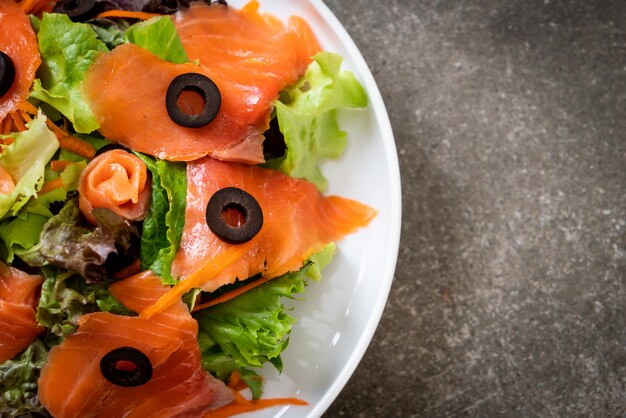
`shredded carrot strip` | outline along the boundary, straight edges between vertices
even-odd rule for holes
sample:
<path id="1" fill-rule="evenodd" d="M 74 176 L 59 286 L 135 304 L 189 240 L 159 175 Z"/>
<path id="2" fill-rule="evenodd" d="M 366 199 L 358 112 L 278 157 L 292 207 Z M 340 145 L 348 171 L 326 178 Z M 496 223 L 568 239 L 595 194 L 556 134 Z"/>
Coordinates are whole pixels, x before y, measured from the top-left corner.
<path id="1" fill-rule="evenodd" d="M 122 10 L 110 10 L 101 13 L 95 16 L 95 18 L 106 18 L 110 17 L 129 18 L 144 20 L 147 20 L 154 17 L 161 16 L 160 14 L 149 13 L 143 12 L 138 12 Z"/>
<path id="2" fill-rule="evenodd" d="M 68 166 L 74 163 L 72 161 L 60 160 L 54 160 L 50 162 L 50 169 L 53 171 L 58 171 L 56 172 L 62 171 Z"/>
<path id="3" fill-rule="evenodd" d="M 230 265 L 246 253 L 257 241 L 261 235 L 261 232 L 253 239 L 244 244 L 233 246 L 231 250 L 219 254 L 206 262 L 203 266 L 183 280 L 178 283 L 162 296 L 152 305 L 141 312 L 140 316 L 148 319 L 155 314 L 163 311 L 178 302 L 184 294 L 193 288 L 199 287 L 204 283 L 208 281 L 228 265 Z"/>
<path id="4" fill-rule="evenodd" d="M 37 14 L 45 11 L 47 12 L 51 12 L 53 8 L 56 3 L 56 0 L 35 0 L 35 4 L 33 6 L 31 10 L 31 13 Z"/>
<path id="5" fill-rule="evenodd" d="M 10 115 L 13 120 L 18 131 L 22 132 L 26 130 L 26 127 L 18 112 L 12 112 Z"/>
<path id="6" fill-rule="evenodd" d="M 228 382 L 227 386 L 231 388 L 235 388 L 238 384 L 241 376 L 239 371 L 236 370 L 232 371 L 232 372 Z"/>
<path id="7" fill-rule="evenodd" d="M 234 394 L 234 400 L 236 403 L 243 404 L 250 404 L 251 401 L 246 398 L 237 391 L 235 390 L 233 390 Z"/>
<path id="8" fill-rule="evenodd" d="M 10 131 L 10 126 L 11 120 L 9 117 L 5 117 L 1 122 L 0 120 L 0 134 L 5 135 L 7 135 Z"/>
<path id="9" fill-rule="evenodd" d="M 48 119 L 46 119 L 46 124 L 51 131 L 60 139 L 60 138 L 68 135 L 68 133 L 60 128 L 58 126 Z"/>
<path id="10" fill-rule="evenodd" d="M 59 144 L 61 148 L 74 153 L 80 156 L 90 159 L 94 157 L 96 151 L 94 147 L 90 144 L 83 140 L 69 135 L 58 138 Z"/>
<path id="11" fill-rule="evenodd" d="M 204 418 L 227 418 L 237 414 L 255 411 L 273 406 L 284 405 L 308 405 L 308 403 L 302 400 L 295 398 L 277 398 L 273 399 L 265 399 L 249 401 L 246 403 L 232 403 L 212 411 L 211 411 L 204 415 Z"/>
<path id="12" fill-rule="evenodd" d="M 132 275 L 139 273 L 141 271 L 140 260 L 141 259 L 135 259 L 131 264 L 124 268 L 114 273 L 113 276 L 116 279 L 120 280 L 131 276 Z"/>
<path id="13" fill-rule="evenodd" d="M 39 193 L 40 194 L 44 194 L 59 188 L 63 186 L 63 182 L 61 178 L 60 177 L 55 179 L 54 179 L 47 182 L 43 185 Z"/>
<path id="14" fill-rule="evenodd" d="M 32 10 L 34 3 L 38 0 L 25 0 L 20 3 L 20 7 L 24 13 L 28 13 Z"/>
<path id="15" fill-rule="evenodd" d="M 19 110 L 21 118 L 27 123 L 31 121 L 33 121 L 32 120 L 31 116 L 27 113 L 23 111 Z"/>
<path id="16" fill-rule="evenodd" d="M 218 304 L 223 303 L 236 297 L 267 282 L 275 277 L 264 277 L 248 284 L 221 295 L 218 297 L 208 302 L 201 304 L 195 306 L 193 311 L 201 310 Z"/>
<path id="17" fill-rule="evenodd" d="M 38 109 L 29 102 L 28 101 L 24 101 L 17 105 L 19 110 L 21 110 L 30 114 L 31 115 L 37 115 L 38 111 Z"/>
<path id="18" fill-rule="evenodd" d="M 6 138 L 1 142 L 5 145 L 9 145 L 13 143 L 14 141 L 15 140 L 11 137 L 7 137 L 9 138 Z"/>

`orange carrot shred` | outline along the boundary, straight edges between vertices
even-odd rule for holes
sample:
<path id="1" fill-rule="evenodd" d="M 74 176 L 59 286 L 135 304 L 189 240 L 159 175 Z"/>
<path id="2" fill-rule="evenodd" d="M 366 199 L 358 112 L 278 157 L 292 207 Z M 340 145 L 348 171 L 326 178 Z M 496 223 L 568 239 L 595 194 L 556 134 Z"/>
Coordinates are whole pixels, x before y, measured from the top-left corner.
<path id="1" fill-rule="evenodd" d="M 0 134 L 3 135 L 7 135 L 9 132 L 9 128 L 10 120 L 12 120 L 8 117 L 6 117 L 1 121 L 0 122 Z"/>
<path id="2" fill-rule="evenodd" d="M 46 124 L 51 131 L 60 139 L 60 138 L 68 135 L 68 133 L 60 128 L 58 126 L 48 119 L 46 119 Z"/>
<path id="3" fill-rule="evenodd" d="M 154 315 L 163 311 L 178 302 L 184 294 L 193 288 L 198 287 L 213 277 L 224 268 L 234 262 L 246 253 L 257 241 L 262 234 L 260 232 L 255 238 L 248 242 L 234 247 L 229 251 L 221 253 L 209 260 L 201 267 L 183 280 L 179 282 L 153 304 L 141 312 L 140 316 L 149 319 Z"/>
<path id="4" fill-rule="evenodd" d="M 30 114 L 31 115 L 37 115 L 38 111 L 38 109 L 28 101 L 24 101 L 17 105 L 19 110 L 21 110 Z"/>
<path id="5" fill-rule="evenodd" d="M 31 121 L 33 121 L 32 120 L 31 116 L 27 113 L 23 111 L 19 110 L 21 118 L 27 123 Z"/>
<path id="6" fill-rule="evenodd" d="M 121 10 L 111 10 L 100 13 L 94 17 L 96 18 L 108 18 L 110 17 L 129 18 L 144 20 L 147 20 L 154 17 L 161 16 L 160 14 L 148 13 L 144 12 L 140 12 Z"/>
<path id="7" fill-rule="evenodd" d="M 94 157 L 96 150 L 92 145 L 87 142 L 75 137 L 68 135 L 58 138 L 59 144 L 61 148 L 74 153 L 80 156 L 90 159 Z"/>
<path id="8" fill-rule="evenodd" d="M 20 8 L 21 8 L 23 12 L 28 14 L 33 8 L 34 3 L 38 0 L 23 0 L 20 4 Z"/>
<path id="9" fill-rule="evenodd" d="M 193 311 L 201 310 L 218 304 L 223 303 L 236 297 L 267 282 L 271 280 L 274 277 L 264 277 L 248 284 L 221 295 L 218 297 L 208 302 L 201 304 L 195 306 Z"/>
<path id="10" fill-rule="evenodd" d="M 273 399 L 264 399 L 249 401 L 246 403 L 239 403 L 235 402 L 224 406 L 209 412 L 204 415 L 204 418 L 228 418 L 241 413 L 257 411 L 258 410 L 274 406 L 283 405 L 308 405 L 308 403 L 302 400 L 295 398 L 277 398 Z"/>
<path id="11" fill-rule="evenodd" d="M 241 376 L 239 371 L 235 370 L 231 373 L 227 386 L 231 388 L 235 388 L 238 384 Z"/>
<path id="12" fill-rule="evenodd" d="M 60 177 L 49 181 L 45 183 L 44 184 L 39 192 L 39 194 L 44 194 L 59 188 L 63 186 L 63 182 L 61 178 Z"/>
<path id="13" fill-rule="evenodd" d="M 10 115 L 18 131 L 22 132 L 26 130 L 26 127 L 18 112 L 11 112 Z"/>
<path id="14" fill-rule="evenodd" d="M 68 166 L 74 163 L 72 161 L 60 160 L 54 160 L 50 162 L 50 169 L 57 172 L 62 171 Z"/>

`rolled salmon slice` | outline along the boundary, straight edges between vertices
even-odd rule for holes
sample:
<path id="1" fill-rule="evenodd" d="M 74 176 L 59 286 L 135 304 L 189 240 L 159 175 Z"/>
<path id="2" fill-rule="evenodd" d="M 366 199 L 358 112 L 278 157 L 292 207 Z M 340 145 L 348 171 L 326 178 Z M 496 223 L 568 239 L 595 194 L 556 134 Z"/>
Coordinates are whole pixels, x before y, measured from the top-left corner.
<path id="1" fill-rule="evenodd" d="M 201 63 L 175 64 L 161 60 L 149 52 L 133 44 L 125 44 L 98 58 L 85 77 L 83 92 L 100 125 L 100 132 L 108 139 L 133 149 L 162 159 L 189 161 L 208 156 L 225 161 L 254 164 L 263 162 L 263 132 L 268 129 L 272 106 L 282 88 L 294 82 L 303 74 L 319 46 L 309 27 L 301 19 L 293 18 L 287 26 L 278 20 L 258 13 L 256 1 L 240 10 L 218 4 L 207 5 L 197 1 L 189 8 L 174 15 L 173 20 L 190 59 Z M 168 113 L 165 100 L 168 88 L 175 77 L 186 73 L 196 73 L 206 76 L 215 83 L 221 94 L 221 105 L 215 119 L 203 127 L 186 127 L 174 122 Z M 183 110 L 195 107 L 186 103 L 184 94 L 179 105 Z"/>
<path id="2" fill-rule="evenodd" d="M 356 201 L 336 196 L 326 197 L 320 194 L 313 184 L 304 180 L 296 179 L 274 170 L 240 164 L 226 163 L 209 158 L 187 164 L 188 187 L 185 226 L 179 250 L 173 262 L 172 273 L 175 277 L 187 277 L 198 271 L 208 262 L 229 253 L 235 253 L 246 247 L 242 256 L 233 257 L 236 261 L 222 267 L 217 275 L 205 278 L 202 288 L 207 291 L 212 291 L 225 284 L 234 282 L 236 278 L 244 280 L 261 272 L 264 277 L 276 277 L 288 272 L 300 269 L 308 256 L 322 249 L 328 244 L 367 225 L 376 214 L 375 210 Z M 261 207 L 263 215 L 263 225 L 256 237 L 244 244 L 229 244 L 213 233 L 206 222 L 206 211 L 209 200 L 216 191 L 228 187 L 238 188 L 252 195 Z"/>
<path id="3" fill-rule="evenodd" d="M 29 275 L 17 269 L 7 266 L 0 262 L 0 363 L 10 359 L 29 346 L 43 330 L 36 321 L 37 294 L 43 281 L 43 277 L 36 275 Z"/>
<path id="4" fill-rule="evenodd" d="M 121 316 L 100 312 L 86 315 L 81 318 L 76 332 L 50 351 L 48 361 L 42 370 L 39 382 L 38 396 L 43 406 L 56 418 L 144 417 L 164 418 L 168 417 L 199 416 L 206 412 L 231 402 L 234 395 L 222 382 L 212 377 L 201 368 L 200 354 L 197 342 L 197 323 L 191 316 L 186 306 L 180 302 L 148 320 L 137 317 Z M 100 361 L 106 353 L 121 347 L 132 347 L 139 350 L 148 357 L 153 369 L 153 376 L 147 383 L 133 387 L 118 386 L 104 378 L 100 370 Z M 144 272 L 113 284 L 110 288 L 111 293 L 130 309 L 138 311 L 149 305 L 168 291 L 150 272 Z"/>
<path id="5" fill-rule="evenodd" d="M 138 157 L 126 151 L 117 149 L 105 152 L 90 161 L 81 174 L 79 182 L 79 205 L 82 212 L 92 224 L 97 224 L 96 220 L 92 213 L 93 208 L 106 208 L 126 219 L 131 221 L 142 220 L 146 215 L 150 204 L 151 188 L 145 163 Z"/>
<path id="6" fill-rule="evenodd" d="M 10 88 L 4 95 L 0 96 L 0 122 L 9 114 L 16 110 L 19 103 L 23 102 L 27 97 L 35 77 L 35 73 L 41 62 L 38 46 L 37 39 L 28 17 L 13 0 L 1 0 L 0 5 L 0 45 L 0 50 L 9 56 L 13 62 L 15 69 L 15 80 Z"/>

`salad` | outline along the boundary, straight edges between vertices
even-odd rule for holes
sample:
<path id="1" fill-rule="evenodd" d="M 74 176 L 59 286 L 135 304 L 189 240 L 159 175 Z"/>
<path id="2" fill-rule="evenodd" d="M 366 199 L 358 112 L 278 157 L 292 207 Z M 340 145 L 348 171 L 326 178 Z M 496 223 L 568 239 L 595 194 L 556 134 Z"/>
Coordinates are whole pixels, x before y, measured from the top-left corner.
<path id="1" fill-rule="evenodd" d="M 302 298 L 308 280 L 321 280 L 321 270 L 332 260 L 336 241 L 368 224 L 377 211 L 352 199 L 325 195 L 328 183 L 318 165 L 323 159 L 340 157 L 347 143 L 337 120 L 337 109 L 366 107 L 367 95 L 352 73 L 341 69 L 341 56 L 322 50 L 306 21 L 294 15 L 284 22 L 261 11 L 256 0 L 237 10 L 224 1 L 90 0 L 1 0 L 0 9 L 0 195 L 0 416 L 107 417 L 225 417 L 278 405 L 306 405 L 306 398 L 265 398 L 259 369 L 267 363 L 282 371 L 281 353 L 287 348 L 294 321 L 284 300 Z"/>

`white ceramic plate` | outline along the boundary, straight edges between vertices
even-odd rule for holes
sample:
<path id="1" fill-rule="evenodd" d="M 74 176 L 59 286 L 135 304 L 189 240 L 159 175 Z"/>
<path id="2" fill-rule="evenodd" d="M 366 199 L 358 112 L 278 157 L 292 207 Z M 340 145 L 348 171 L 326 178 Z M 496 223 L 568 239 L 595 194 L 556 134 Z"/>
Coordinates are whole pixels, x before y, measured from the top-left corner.
<path id="1" fill-rule="evenodd" d="M 320 417 L 339 393 L 359 363 L 378 325 L 390 288 L 395 268 L 399 244 L 401 217 L 400 178 L 395 144 L 387 113 L 379 91 L 368 67 L 353 41 L 337 19 L 321 0 L 260 0 L 262 10 L 285 20 L 291 15 L 300 15 L 310 24 L 323 49 L 340 53 L 344 58 L 343 68 L 351 70 L 363 84 L 368 94 L 370 103 L 366 110 L 351 110 L 340 113 L 341 128 L 348 132 L 348 146 L 341 160 L 326 163 L 322 168 L 330 183 L 329 193 L 356 199 L 377 209 L 379 213 L 369 226 L 338 242 L 338 251 L 332 263 L 324 270 L 322 281 L 309 283 L 304 300 L 294 301 L 292 315 L 298 320 L 292 331 L 289 346 L 283 354 L 284 369 L 280 376 L 272 366 L 264 368 L 263 374 L 266 379 L 264 397 L 297 397 L 310 403 L 308 407 L 278 407 L 240 416 L 267 418 Z M 240 8 L 247 0 L 230 0 L 229 5 Z"/>

